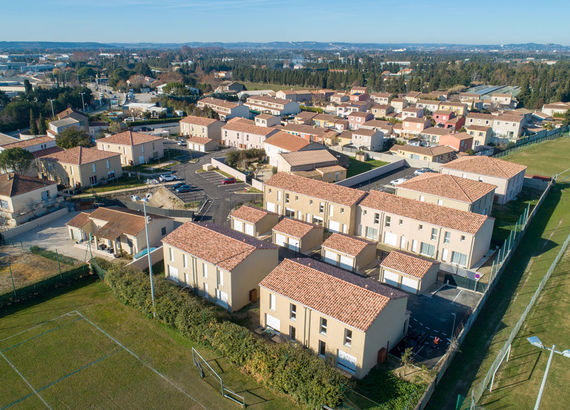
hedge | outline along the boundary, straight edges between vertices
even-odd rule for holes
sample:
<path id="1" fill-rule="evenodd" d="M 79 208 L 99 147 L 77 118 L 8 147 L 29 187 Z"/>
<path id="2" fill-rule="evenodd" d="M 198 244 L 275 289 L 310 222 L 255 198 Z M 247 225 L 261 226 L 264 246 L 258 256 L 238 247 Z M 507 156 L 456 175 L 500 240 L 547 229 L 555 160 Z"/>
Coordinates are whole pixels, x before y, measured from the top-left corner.
<path id="1" fill-rule="evenodd" d="M 349 380 L 311 352 L 299 345 L 288 343 L 276 344 L 270 343 L 255 335 L 248 329 L 230 321 L 228 313 L 194 294 L 162 278 L 155 278 L 154 287 L 157 319 L 176 329 L 187 338 L 212 348 L 259 382 L 276 392 L 287 394 L 300 404 L 314 408 L 324 405 L 335 407 L 341 403 L 343 386 L 350 384 Z M 105 282 L 120 301 L 140 311 L 148 317 L 152 316 L 149 279 L 147 275 L 127 268 L 123 265 L 111 265 L 105 276 Z"/>
<path id="2" fill-rule="evenodd" d="M 54 260 L 67 265 L 73 266 L 76 264 L 77 260 L 73 258 L 48 250 L 39 247 L 34 245 L 30 247 L 30 251 L 32 254 L 36 254 L 48 259 Z"/>
<path id="3" fill-rule="evenodd" d="M 145 125 L 159 124 L 163 123 L 167 123 L 176 122 L 182 119 L 184 117 L 172 117 L 166 118 L 149 119 L 143 120 L 138 120 L 126 122 L 127 126 L 130 127 Z"/>

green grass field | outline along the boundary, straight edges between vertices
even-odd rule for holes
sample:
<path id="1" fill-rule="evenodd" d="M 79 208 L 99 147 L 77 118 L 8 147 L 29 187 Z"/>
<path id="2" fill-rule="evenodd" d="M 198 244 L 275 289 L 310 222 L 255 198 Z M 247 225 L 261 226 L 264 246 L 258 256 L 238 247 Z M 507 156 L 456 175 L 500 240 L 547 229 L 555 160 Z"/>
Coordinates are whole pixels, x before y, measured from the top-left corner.
<path id="1" fill-rule="evenodd" d="M 369 160 L 365 162 L 359 161 L 352 157 L 350 157 L 350 162 L 349 166 L 347 170 L 347 178 L 352 176 L 357 175 L 370 170 L 387 164 L 388 163 L 383 161 L 377 160 Z"/>
<path id="2" fill-rule="evenodd" d="M 570 181 L 561 178 L 546 199 L 528 230 L 505 271 L 449 368 L 439 384 L 428 406 L 431 409 L 455 408 L 459 394 L 470 398 L 470 389 L 482 380 L 515 324 L 520 317 L 537 287 L 570 231 Z M 568 270 L 569 266 L 567 257 L 548 283 L 537 305 L 533 308 L 524 328 L 518 335 L 513 347 L 511 364 L 502 367 L 497 374 L 498 388 L 492 395 L 484 396 L 480 403 L 487 408 L 532 408 L 546 363 L 547 355 L 530 349 L 525 339 L 529 334 L 536 334 L 547 344 L 560 343 L 560 348 L 569 348 L 568 330 L 570 326 L 568 296 L 569 292 Z M 534 145 L 528 148 L 533 154 L 529 155 L 527 151 L 520 151 L 507 159 L 513 161 L 526 161 L 530 173 L 552 175 L 568 168 L 570 147 L 568 137 Z M 560 403 L 570 403 L 570 390 L 561 388 L 570 378 L 570 366 L 560 361 L 569 359 L 560 358 L 554 360 L 546 389 L 555 394 L 543 398 L 543 408 L 561 408 Z M 464 408 L 469 405 L 469 400 L 465 399 Z"/>
<path id="3" fill-rule="evenodd" d="M 293 408 L 295 404 L 285 397 L 277 397 L 230 365 L 224 358 L 200 346 L 192 345 L 189 341 L 165 326 L 147 319 L 134 310 L 119 303 L 103 283 L 96 282 L 6 315 L 0 319 L 0 408 L 12 407 L 35 408 L 47 405 L 54 408 L 236 408 L 236 404 L 222 397 L 212 377 L 201 379 L 192 361 L 191 347 L 195 347 L 221 375 L 226 386 L 245 398 L 249 408 Z"/>

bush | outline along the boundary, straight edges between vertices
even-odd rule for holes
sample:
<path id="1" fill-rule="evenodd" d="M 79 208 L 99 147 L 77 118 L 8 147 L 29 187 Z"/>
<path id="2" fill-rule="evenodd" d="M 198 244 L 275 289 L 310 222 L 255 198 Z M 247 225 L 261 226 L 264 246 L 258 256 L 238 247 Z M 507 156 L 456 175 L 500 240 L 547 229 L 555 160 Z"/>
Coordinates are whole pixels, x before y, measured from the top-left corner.
<path id="1" fill-rule="evenodd" d="M 275 391 L 289 395 L 300 404 L 315 408 L 325 404 L 332 407 L 340 405 L 342 398 L 342 386 L 350 384 L 347 379 L 311 352 L 298 345 L 290 344 L 270 344 L 255 335 L 246 328 L 230 321 L 228 313 L 197 296 L 162 278 L 155 278 L 154 286 L 157 319 L 178 330 L 182 335 L 217 351 L 235 365 L 240 367 L 248 374 Z M 119 301 L 140 311 L 148 317 L 152 316 L 152 305 L 150 295 L 150 284 L 147 275 L 120 265 L 112 264 L 105 275 L 105 281 Z"/>

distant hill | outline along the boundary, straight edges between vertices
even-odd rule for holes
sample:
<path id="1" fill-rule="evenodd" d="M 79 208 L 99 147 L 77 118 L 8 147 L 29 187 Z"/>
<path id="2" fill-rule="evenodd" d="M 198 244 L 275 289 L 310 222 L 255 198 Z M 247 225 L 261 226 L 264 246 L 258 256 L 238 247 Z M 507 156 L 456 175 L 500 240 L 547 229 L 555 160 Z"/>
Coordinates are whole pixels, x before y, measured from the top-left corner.
<path id="1" fill-rule="evenodd" d="M 493 45 L 472 44 L 468 45 L 462 44 L 432 43 L 373 43 L 315 42 L 311 41 L 297 42 L 233 42 L 229 43 L 221 42 L 154 43 L 113 43 L 79 42 L 13 41 L 0 41 L 0 50 L 9 51 L 68 50 L 110 50 L 133 49 L 176 49 L 184 46 L 193 47 L 223 48 L 230 49 L 262 49 L 285 50 L 327 50 L 331 51 L 348 50 L 395 50 L 420 51 L 441 50 L 458 51 L 477 51 L 528 52 L 532 51 L 549 52 L 570 52 L 570 47 L 558 44 L 543 44 L 533 43 Z"/>

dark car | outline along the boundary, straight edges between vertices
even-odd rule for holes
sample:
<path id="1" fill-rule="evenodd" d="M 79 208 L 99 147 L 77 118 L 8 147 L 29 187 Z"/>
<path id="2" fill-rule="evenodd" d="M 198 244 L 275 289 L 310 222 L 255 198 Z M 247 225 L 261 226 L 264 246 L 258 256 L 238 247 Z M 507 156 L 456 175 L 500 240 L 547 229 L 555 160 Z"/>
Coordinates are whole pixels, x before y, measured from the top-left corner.
<path id="1" fill-rule="evenodd" d="M 222 180 L 222 185 L 232 184 L 236 183 L 236 179 L 232 177 L 230 177 Z"/>
<path id="2" fill-rule="evenodd" d="M 185 184 L 174 190 L 178 193 L 182 193 L 189 192 L 193 189 L 188 185 Z"/>
<path id="3" fill-rule="evenodd" d="M 183 186 L 188 185 L 182 182 L 178 182 L 180 183 L 177 183 L 171 186 L 171 188 L 175 190 Z"/>

